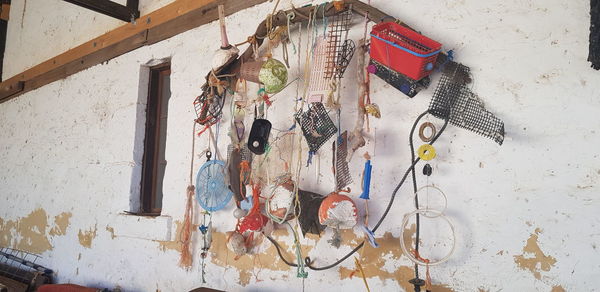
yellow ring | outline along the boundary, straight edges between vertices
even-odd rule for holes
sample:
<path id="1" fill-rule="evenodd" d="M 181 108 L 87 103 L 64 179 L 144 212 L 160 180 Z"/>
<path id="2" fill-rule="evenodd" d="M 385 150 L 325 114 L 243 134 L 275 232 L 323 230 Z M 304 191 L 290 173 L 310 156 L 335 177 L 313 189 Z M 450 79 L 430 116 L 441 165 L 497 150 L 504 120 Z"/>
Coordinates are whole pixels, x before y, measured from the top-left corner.
<path id="1" fill-rule="evenodd" d="M 435 158 L 436 154 L 435 148 L 432 145 L 428 144 L 423 144 L 418 148 L 417 153 L 420 159 L 427 161 L 434 159 L 432 158 Z"/>

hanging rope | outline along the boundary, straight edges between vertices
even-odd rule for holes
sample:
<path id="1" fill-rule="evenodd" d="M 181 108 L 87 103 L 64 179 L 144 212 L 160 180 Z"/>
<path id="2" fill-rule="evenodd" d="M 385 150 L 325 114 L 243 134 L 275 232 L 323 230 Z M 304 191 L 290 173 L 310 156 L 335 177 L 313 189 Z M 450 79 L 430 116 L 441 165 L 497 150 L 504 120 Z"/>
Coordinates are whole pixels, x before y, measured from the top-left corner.
<path id="1" fill-rule="evenodd" d="M 190 249 L 191 237 L 192 229 L 192 225 L 191 221 L 193 217 L 193 198 L 195 190 L 193 183 L 193 171 L 194 157 L 195 147 L 196 125 L 195 120 L 193 124 L 192 139 L 192 146 L 190 163 L 190 167 L 189 184 L 187 188 L 187 199 L 184 218 L 184 221 L 181 234 L 180 235 L 180 240 L 182 245 L 182 249 L 179 264 L 180 267 L 187 269 L 191 268 L 192 264 L 192 255 Z"/>
<path id="2" fill-rule="evenodd" d="M 297 267 L 297 277 L 300 278 L 307 278 L 308 274 L 305 270 L 305 266 L 302 261 L 302 253 L 298 235 L 296 231 L 289 222 L 286 222 L 286 223 L 292 231 L 292 232 L 294 236 L 294 245 L 296 256 L 296 260 L 299 264 Z"/>

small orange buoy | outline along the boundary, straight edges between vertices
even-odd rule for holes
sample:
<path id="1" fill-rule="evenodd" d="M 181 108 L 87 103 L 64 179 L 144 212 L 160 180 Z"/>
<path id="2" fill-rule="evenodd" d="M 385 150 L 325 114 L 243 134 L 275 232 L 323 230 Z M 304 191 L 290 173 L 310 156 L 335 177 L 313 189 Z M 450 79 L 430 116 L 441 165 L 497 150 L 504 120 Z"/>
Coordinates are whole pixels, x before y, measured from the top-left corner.
<path id="1" fill-rule="evenodd" d="M 324 199 L 319 208 L 319 220 L 320 224 L 329 226 L 330 227 L 338 229 L 349 229 L 354 227 L 357 222 L 357 209 L 355 204 L 350 197 L 333 192 Z"/>

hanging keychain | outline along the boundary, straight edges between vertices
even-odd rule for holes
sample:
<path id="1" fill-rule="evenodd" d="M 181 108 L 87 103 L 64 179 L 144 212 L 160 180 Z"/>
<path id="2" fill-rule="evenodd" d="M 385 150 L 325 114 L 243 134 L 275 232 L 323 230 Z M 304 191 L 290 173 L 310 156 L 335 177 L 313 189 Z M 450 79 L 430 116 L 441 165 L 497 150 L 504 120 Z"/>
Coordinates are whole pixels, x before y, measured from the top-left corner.
<path id="1" fill-rule="evenodd" d="M 208 212 L 204 211 L 203 214 L 203 222 L 199 229 L 202 234 L 203 240 L 203 245 L 201 251 L 201 268 L 202 282 L 203 284 L 207 283 L 205 277 L 206 272 L 205 269 L 206 267 L 205 260 L 208 254 L 208 250 L 210 249 L 212 242 L 212 214 Z M 206 225 L 206 219 L 207 215 L 209 216 L 208 225 Z"/>

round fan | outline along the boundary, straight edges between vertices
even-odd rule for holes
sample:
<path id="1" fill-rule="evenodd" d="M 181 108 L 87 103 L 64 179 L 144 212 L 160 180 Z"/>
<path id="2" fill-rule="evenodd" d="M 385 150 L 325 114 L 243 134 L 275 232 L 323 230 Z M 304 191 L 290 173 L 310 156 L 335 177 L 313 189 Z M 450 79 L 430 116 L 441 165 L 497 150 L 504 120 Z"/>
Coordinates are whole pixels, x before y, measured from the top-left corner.
<path id="1" fill-rule="evenodd" d="M 210 212 L 216 211 L 224 208 L 231 199 L 233 195 L 225 183 L 225 163 L 220 160 L 210 160 L 204 163 L 198 172 L 196 182 L 196 198 L 201 207 Z"/>

